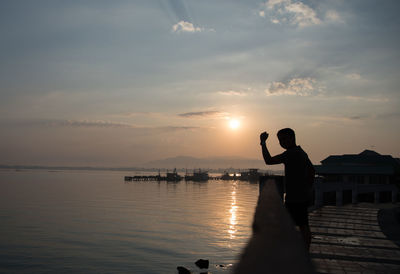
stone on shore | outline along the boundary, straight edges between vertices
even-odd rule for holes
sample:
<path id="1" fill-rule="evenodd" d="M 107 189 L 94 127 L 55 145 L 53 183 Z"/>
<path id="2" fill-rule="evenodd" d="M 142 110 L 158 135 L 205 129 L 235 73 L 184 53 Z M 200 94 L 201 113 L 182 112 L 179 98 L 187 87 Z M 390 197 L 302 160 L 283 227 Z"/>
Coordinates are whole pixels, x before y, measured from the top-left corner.
<path id="1" fill-rule="evenodd" d="M 180 266 L 178 266 L 177 269 L 179 274 L 191 274 L 191 271 L 184 267 Z"/>
<path id="2" fill-rule="evenodd" d="M 196 266 L 197 266 L 201 269 L 205 269 L 209 268 L 209 260 L 200 259 L 195 262 Z"/>

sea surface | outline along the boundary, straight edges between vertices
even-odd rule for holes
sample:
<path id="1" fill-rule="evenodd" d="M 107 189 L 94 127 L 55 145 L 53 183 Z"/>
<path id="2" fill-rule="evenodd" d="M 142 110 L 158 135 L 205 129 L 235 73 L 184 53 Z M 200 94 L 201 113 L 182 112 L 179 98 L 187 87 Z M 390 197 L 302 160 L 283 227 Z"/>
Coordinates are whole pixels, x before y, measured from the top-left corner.
<path id="1" fill-rule="evenodd" d="M 258 184 L 248 182 L 211 180 L 206 182 L 124 182 L 124 175 L 132 176 L 138 173 L 103 171 L 55 171 L 33 170 L 11 171 L 1 170 L 0 175 L 0 273 L 173 273 L 177 273 L 176 266 L 183 266 L 197 273 L 230 273 L 242 249 L 251 235 L 251 224 L 258 195 Z M 210 267 L 207 271 L 198 269 L 193 262 L 199 259 L 210 259 Z"/>

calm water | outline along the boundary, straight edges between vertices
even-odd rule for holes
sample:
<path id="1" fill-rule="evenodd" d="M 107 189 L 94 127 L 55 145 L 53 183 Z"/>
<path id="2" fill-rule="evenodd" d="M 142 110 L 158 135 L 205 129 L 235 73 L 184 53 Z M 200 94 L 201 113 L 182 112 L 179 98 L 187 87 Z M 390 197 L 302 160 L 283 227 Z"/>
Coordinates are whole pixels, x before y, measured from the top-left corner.
<path id="1" fill-rule="evenodd" d="M 252 219 L 258 195 L 258 185 L 245 182 L 223 181 L 169 183 L 165 182 L 124 182 L 123 176 L 132 174 L 116 172 L 85 172 L 65 171 L 59 172 L 37 171 L 0 171 L 0 273 L 13 273 L 177 273 L 176 266 L 184 266 L 196 273 L 202 272 L 193 263 L 201 258 L 210 260 L 209 273 L 230 273 L 238 255 L 250 236 Z"/>

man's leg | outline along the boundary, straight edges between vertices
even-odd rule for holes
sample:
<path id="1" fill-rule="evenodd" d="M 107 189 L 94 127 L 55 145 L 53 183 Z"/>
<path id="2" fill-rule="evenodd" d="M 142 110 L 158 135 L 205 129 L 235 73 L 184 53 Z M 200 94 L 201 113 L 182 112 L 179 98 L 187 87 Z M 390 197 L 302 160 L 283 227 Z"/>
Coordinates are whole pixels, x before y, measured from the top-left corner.
<path id="1" fill-rule="evenodd" d="M 308 225 L 303 225 L 299 226 L 300 231 L 301 233 L 306 246 L 307 250 L 309 250 L 311 242 L 311 233 L 309 225 L 307 224 Z"/>
<path id="2" fill-rule="evenodd" d="M 296 225 L 299 229 L 304 241 L 307 250 L 309 250 L 311 242 L 311 233 L 309 225 L 308 214 L 308 203 L 285 203 L 285 206 Z"/>

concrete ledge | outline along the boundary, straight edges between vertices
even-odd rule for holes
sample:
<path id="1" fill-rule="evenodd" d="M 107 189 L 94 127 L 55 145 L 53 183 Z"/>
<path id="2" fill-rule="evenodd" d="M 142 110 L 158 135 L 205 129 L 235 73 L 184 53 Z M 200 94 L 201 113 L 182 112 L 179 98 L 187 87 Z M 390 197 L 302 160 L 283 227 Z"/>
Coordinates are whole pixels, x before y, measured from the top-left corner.
<path id="1" fill-rule="evenodd" d="M 314 273 L 313 267 L 301 237 L 300 233 L 296 231 L 294 225 L 282 203 L 280 195 L 278 194 L 276 184 L 274 180 L 266 181 L 259 197 L 258 204 L 255 212 L 253 224 L 253 234 L 242 254 L 239 263 L 235 266 L 234 274 L 288 273 L 307 274 Z"/>

